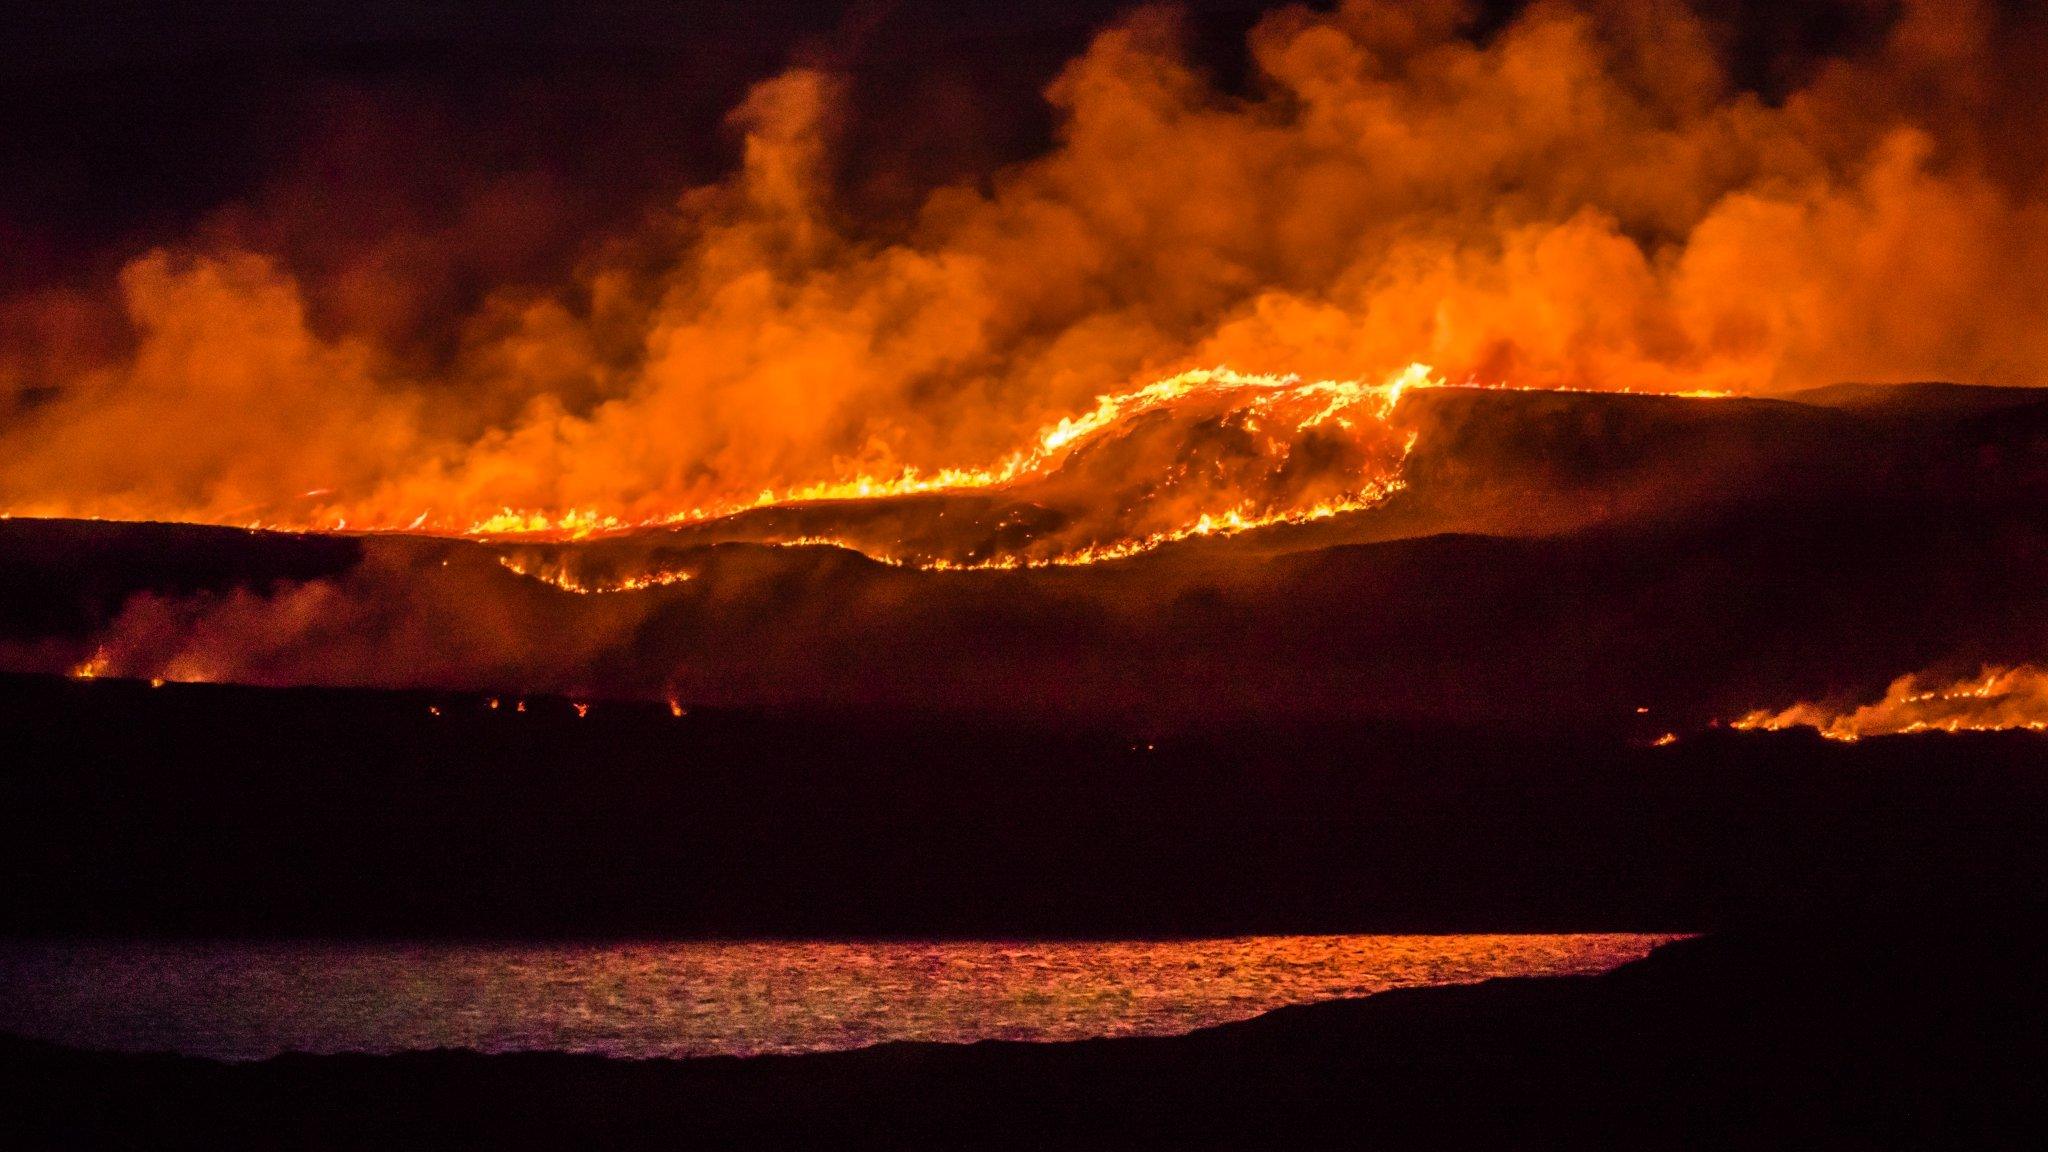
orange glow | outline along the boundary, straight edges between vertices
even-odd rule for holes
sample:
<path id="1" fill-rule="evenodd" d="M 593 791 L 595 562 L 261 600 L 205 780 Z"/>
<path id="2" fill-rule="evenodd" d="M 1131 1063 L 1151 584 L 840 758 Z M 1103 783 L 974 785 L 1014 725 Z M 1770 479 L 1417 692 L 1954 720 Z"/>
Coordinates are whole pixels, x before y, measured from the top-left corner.
<path id="1" fill-rule="evenodd" d="M 824 545 L 857 549 L 886 564 L 936 571 L 993 570 L 1092 564 L 1135 556 L 1174 542 L 1200 537 L 1222 537 L 1273 525 L 1304 523 L 1371 508 L 1402 488 L 1398 468 L 1414 443 L 1414 436 L 1395 432 L 1391 418 L 1404 392 L 1442 385 L 1419 363 L 1378 384 L 1249 375 L 1221 369 L 1184 373 L 1127 394 L 1101 397 L 1091 411 L 1043 429 L 1032 446 L 989 468 L 934 478 L 904 477 L 892 482 L 864 478 L 844 487 L 814 486 L 790 497 L 797 502 L 953 491 L 1005 489 L 1050 476 L 1063 460 L 1150 413 L 1199 404 L 1255 438 L 1260 467 L 1211 493 L 1222 504 L 1176 503 L 1164 512 L 1167 522 L 1155 530 L 1034 554 L 1009 552 L 974 561 L 888 554 L 836 537 L 800 536 L 774 542 L 787 546 Z M 1334 435 L 1383 452 L 1374 474 L 1352 476 L 1339 494 L 1297 503 L 1239 490 L 1287 467 L 1302 435 Z M 1175 463 L 1153 489 L 1169 488 L 1185 474 L 1186 464 Z"/>
<path id="2" fill-rule="evenodd" d="M 1010 488 L 1039 480 L 1149 418 L 1233 392 L 1246 399 L 1235 430 L 1374 434 L 1423 360 L 1441 382 L 1698 396 L 1768 394 L 1851 379 L 2023 380 L 2048 374 L 2048 303 L 2031 275 L 2048 260 L 2048 198 L 2002 177 L 2013 158 L 1981 121 L 1993 76 L 2016 75 L 1987 6 L 1908 0 L 1885 40 L 1765 102 L 1730 77 L 1715 27 L 1677 5 L 1535 4 L 1478 38 L 1461 4 L 1347 0 L 1326 12 L 1280 6 L 1249 31 L 1242 91 L 1222 91 L 1190 55 L 1171 14 L 1150 8 L 1102 31 L 1045 90 L 1057 128 L 1044 153 L 915 194 L 902 214 L 871 219 L 843 196 L 848 76 L 806 65 L 759 82 L 731 114 L 741 158 L 723 178 L 671 191 L 645 225 L 585 238 L 590 256 L 556 282 L 485 284 L 474 308 L 374 324 L 360 302 L 404 299 L 422 264 L 442 263 L 430 237 L 364 237 L 361 263 L 314 270 L 225 225 L 126 259 L 117 276 L 90 289 L 91 307 L 38 295 L 0 302 L 30 335 L 0 348 L 0 513 L 557 540 L 705 522 L 764 507 Z M 975 558 L 888 556 L 924 568 L 1080 563 L 1372 505 L 1399 485 L 1397 470 L 1376 467 L 1337 491 L 1279 498 L 1221 489 L 1072 541 Z M 1127 488 L 1173 478 L 1178 461 L 1122 477 Z"/>
<path id="3" fill-rule="evenodd" d="M 509 571 L 571 593 L 587 595 L 637 591 L 685 582 L 693 578 L 693 573 L 677 570 L 655 570 L 636 576 L 610 580 L 583 580 L 561 563 L 530 565 L 514 557 L 500 556 L 499 563 Z"/>
<path id="4" fill-rule="evenodd" d="M 1845 709 L 1805 702 L 1780 711 L 1757 710 L 1732 723 L 1738 729 L 1779 730 L 1796 727 L 1812 727 L 1831 740 L 1854 741 L 1864 736 L 1932 731 L 2048 730 L 2048 670 L 2032 665 L 1982 668 L 1976 677 L 1956 682 L 1932 683 L 1921 673 L 1895 679 L 1880 700 Z"/>
<path id="5" fill-rule="evenodd" d="M 1442 385 L 1425 365 L 1413 364 L 1377 385 L 1345 380 L 1302 381 L 1293 377 L 1251 375 L 1224 368 L 1188 371 L 1128 392 L 1100 396 L 1090 410 L 1042 428 L 1027 446 L 985 467 L 944 469 L 929 474 L 909 467 L 893 475 L 859 475 L 765 491 L 749 501 L 699 507 L 633 522 L 577 508 L 560 514 L 506 508 L 452 530 L 456 534 L 481 538 L 575 539 L 702 522 L 775 506 L 1000 489 L 1048 474 L 1061 461 L 1105 433 L 1155 411 L 1201 400 L 1234 401 L 1233 410 L 1254 429 L 1263 418 L 1281 422 L 1296 433 L 1329 426 L 1350 430 L 1356 420 L 1384 428 L 1405 391 Z M 1101 544 L 1039 561 L 1005 557 L 972 565 L 877 556 L 885 562 L 931 568 L 1008 568 L 1117 559 L 1193 536 L 1226 535 L 1268 525 L 1315 520 L 1374 505 L 1400 486 L 1396 477 L 1370 478 L 1352 495 L 1301 507 L 1274 509 L 1243 505 L 1193 511 L 1187 522 L 1140 537 Z M 500 558 L 507 569 L 580 594 L 636 590 L 686 581 L 690 573 L 665 570 L 611 582 L 586 582 L 558 566 L 531 566 L 510 558 Z M 801 537 L 781 543 L 852 546 L 831 538 Z M 406 531 L 435 530 L 427 521 L 415 520 Z"/>

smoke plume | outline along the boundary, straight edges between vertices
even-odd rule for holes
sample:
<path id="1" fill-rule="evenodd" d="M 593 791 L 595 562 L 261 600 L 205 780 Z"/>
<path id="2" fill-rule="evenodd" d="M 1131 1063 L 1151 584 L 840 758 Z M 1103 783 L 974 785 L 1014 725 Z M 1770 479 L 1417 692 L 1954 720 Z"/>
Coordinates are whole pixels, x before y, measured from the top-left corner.
<path id="1" fill-rule="evenodd" d="M 0 359 L 0 509 L 11 513 L 461 532 L 508 509 L 539 522 L 660 519 L 747 506 L 772 493 L 853 479 L 987 467 L 1029 447 L 1035 432 L 1158 378 L 1199 367 L 1377 382 L 1421 361 L 1444 379 L 1534 387 L 1770 393 L 1847 379 L 2036 382 L 2048 357 L 2048 202 L 2024 99 L 2041 44 L 1990 3 L 1906 2 L 1874 47 L 1817 63 L 1791 91 L 1768 99 L 1737 84 L 1717 25 L 1678 3 L 1538 2 L 1482 36 L 1462 3 L 1349 0 L 1329 12 L 1278 8 L 1249 33 L 1250 77 L 1226 89 L 1191 58 L 1173 11 L 1148 8 L 1101 32 L 1045 91 L 1058 125 L 1050 151 L 975 179 L 927 189 L 909 213 L 867 218 L 841 189 L 848 76 L 807 64 L 760 82 L 729 117 L 743 145 L 736 171 L 685 189 L 640 229 L 588 238 L 577 270 L 561 284 L 487 286 L 474 302 L 423 291 L 459 246 L 550 221 L 546 188 L 495 187 L 459 235 L 364 239 L 373 256 L 329 283 L 219 227 L 129 260 L 101 299 L 48 291 L 7 302 Z M 423 358 L 381 309 L 425 300 L 454 310 L 431 318 L 446 354 Z"/>

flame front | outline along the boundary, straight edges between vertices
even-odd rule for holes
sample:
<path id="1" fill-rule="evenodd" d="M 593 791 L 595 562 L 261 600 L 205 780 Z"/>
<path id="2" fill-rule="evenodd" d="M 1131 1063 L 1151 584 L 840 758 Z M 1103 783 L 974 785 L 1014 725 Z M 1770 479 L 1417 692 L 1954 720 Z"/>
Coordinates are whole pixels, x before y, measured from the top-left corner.
<path id="1" fill-rule="evenodd" d="M 999 493 L 1060 514 L 1058 530 L 1019 530 L 1007 545 L 968 555 L 890 547 L 848 535 L 732 529 L 742 538 L 784 547 L 827 546 L 855 549 L 884 564 L 939 572 L 1084 565 L 1128 558 L 1186 539 L 1230 536 L 1260 528 L 1317 521 L 1372 508 L 1403 488 L 1399 472 L 1416 436 L 1393 425 L 1395 409 L 1410 390 L 1445 387 L 1426 365 L 1414 364 L 1378 383 L 1254 375 L 1223 368 L 1187 371 L 1129 391 L 1104 395 L 1088 410 L 1044 427 L 1022 448 L 984 467 L 843 477 L 763 492 L 757 498 L 632 520 L 581 509 L 553 512 L 507 508 L 463 525 L 437 523 L 424 514 L 391 531 L 453 535 L 500 543 L 553 543 L 707 525 L 765 511 L 861 501 L 881 505 L 906 498 Z M 681 584 L 694 577 L 687 568 L 642 565 L 634 571 L 599 574 L 567 556 L 506 553 L 497 562 L 515 573 L 579 595 L 630 592 Z M 314 526 L 325 531 L 379 531 L 366 525 L 336 521 Z"/>
<path id="2" fill-rule="evenodd" d="M 1045 90 L 1055 122 L 1050 148 L 936 181 L 905 171 L 901 211 L 873 210 L 842 184 L 850 142 L 849 75 L 808 65 L 759 81 L 732 113 L 739 164 L 694 186 L 679 175 L 631 212 L 582 228 L 522 230 L 487 174 L 434 173 L 459 199 L 393 219 L 469 218 L 447 236 L 489 235 L 491 249 L 568 245 L 529 276 L 473 267 L 429 236 L 312 216 L 347 166 L 303 156 L 293 171 L 322 173 L 317 196 L 281 177 L 277 204 L 235 204 L 153 251 L 111 250 L 59 265 L 120 270 L 113 278 L 35 286 L 0 300 L 0 513 L 497 537 L 587 538 L 802 503 L 996 490 L 1040 478 L 1107 434 L 1225 388 L 1301 428 L 1369 423 L 1400 391 L 1382 383 L 1419 358 L 1447 380 L 1608 391 L 1769 393 L 1851 379 L 2022 380 L 2048 369 L 2048 298 L 2033 289 L 2048 248 L 2048 201 L 2022 161 L 2040 132 L 1987 87 L 2038 73 L 1985 5 L 1909 0 L 1862 52 L 1804 70 L 1797 90 L 1761 99 L 1728 70 L 1716 24 L 1677 5 L 1534 4 L 1481 33 L 1466 4 L 1349 0 L 1326 11 L 1279 7 L 1248 31 L 1244 91 L 1221 89 L 1163 11 L 1149 9 L 1099 33 Z M 1375 465 L 1340 492 L 1212 492 L 1163 516 L 1017 552 L 967 558 L 863 547 L 911 564 L 1057 563 L 1369 504 L 1393 481 Z M 476 300 L 418 290 L 435 273 L 478 287 Z M 1271 378 L 1188 368 L 1219 363 L 1282 374 Z M 328 240 L 318 261 L 286 237 Z"/>
<path id="3" fill-rule="evenodd" d="M 988 468 L 931 478 L 908 475 L 884 482 L 868 478 L 788 493 L 758 506 L 948 492 L 1013 491 L 1061 504 L 1073 521 L 1062 539 L 1024 539 L 1015 546 L 972 558 L 886 551 L 843 537 L 808 535 L 772 541 L 786 545 L 829 545 L 857 549 L 885 563 L 940 572 L 1082 565 L 1129 558 L 1185 539 L 1231 536 L 1258 528 L 1320 520 L 1373 507 L 1403 487 L 1398 473 L 1415 437 L 1393 427 L 1392 416 L 1404 392 L 1441 384 L 1419 363 L 1380 383 L 1246 375 L 1222 368 L 1184 373 L 1134 391 L 1102 397 L 1090 411 L 1042 430 L 1032 446 Z M 1075 459 L 1093 449 L 1129 448 L 1140 436 L 1132 428 L 1150 415 L 1179 417 L 1153 444 L 1139 443 L 1131 454 L 1158 467 L 1127 474 L 1124 460 L 1099 468 Z M 1308 483 L 1276 484 L 1275 479 L 1304 470 L 1299 459 L 1311 439 L 1356 451 Z M 1206 454 L 1188 445 L 1205 434 L 1230 440 L 1229 452 Z"/>
<path id="4" fill-rule="evenodd" d="M 531 563 L 516 556 L 499 556 L 498 561 L 501 566 L 516 574 L 574 594 L 589 595 L 639 591 L 683 583 L 693 578 L 694 573 L 684 570 L 657 569 L 634 575 L 609 579 L 584 577 L 571 569 L 566 563 L 559 561 Z"/>
<path id="5" fill-rule="evenodd" d="M 1804 702 L 1780 711 L 1757 710 L 1734 722 L 1733 727 L 1746 730 L 1777 730 L 1810 726 L 1829 739 L 1851 742 L 1866 736 L 1937 731 L 2048 730 L 2048 669 L 2033 665 L 1985 667 L 1973 678 L 1943 684 L 1918 673 L 1894 679 L 1880 700 L 1845 709 Z"/>
<path id="6" fill-rule="evenodd" d="M 402 531 L 435 531 L 482 538 L 575 539 L 704 522 L 758 509 L 788 505 L 1000 489 L 1047 475 L 1063 460 L 1111 430 L 1157 411 L 1209 401 L 1225 408 L 1254 431 L 1271 422 L 1263 447 L 1277 469 L 1288 463 L 1293 442 L 1286 437 L 1333 425 L 1348 432 L 1362 423 L 1376 431 L 1385 429 L 1402 395 L 1410 389 L 1443 385 L 1425 364 L 1413 364 L 1379 384 L 1348 380 L 1303 381 L 1295 377 L 1245 374 L 1226 368 L 1187 371 L 1128 392 L 1101 395 L 1091 410 L 1042 429 L 1029 446 L 985 467 L 948 469 L 927 473 L 908 467 L 893 475 L 858 475 L 764 491 L 752 500 L 709 505 L 633 521 L 578 508 L 558 513 L 505 508 L 461 526 L 439 521 L 424 513 L 403 525 Z M 1319 519 L 1374 505 L 1400 486 L 1392 475 L 1362 478 L 1352 492 L 1298 507 L 1275 507 L 1253 499 L 1194 511 L 1186 521 L 1136 538 L 1094 544 L 1037 563 L 1081 563 L 1127 556 L 1191 536 L 1226 535 L 1262 526 Z M 1030 562 L 1016 559 L 972 566 L 1013 568 Z M 838 544 L 831 538 L 808 538 L 780 543 Z M 346 519 L 315 526 L 327 530 L 348 530 Z M 556 583 L 561 578 L 514 569 Z M 963 566 L 937 562 L 917 566 L 939 568 Z"/>

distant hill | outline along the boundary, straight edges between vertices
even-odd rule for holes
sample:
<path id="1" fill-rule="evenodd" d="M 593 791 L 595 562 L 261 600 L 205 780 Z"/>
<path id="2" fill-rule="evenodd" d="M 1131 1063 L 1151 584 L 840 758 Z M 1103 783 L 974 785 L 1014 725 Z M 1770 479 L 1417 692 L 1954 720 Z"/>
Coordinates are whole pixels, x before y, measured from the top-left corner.
<path id="1" fill-rule="evenodd" d="M 1645 706 L 1678 731 L 1805 698 L 1873 695 L 1894 677 L 1938 664 L 2020 663 L 2048 653 L 2048 589 L 2035 577 L 2048 555 L 2048 404 L 2037 391 L 1933 386 L 1842 388 L 1781 401 L 1445 389 L 1405 397 L 1399 418 L 1416 432 L 1398 491 L 1378 506 L 1320 521 L 1182 541 L 1121 561 L 1017 571 L 929 571 L 877 561 L 900 541 L 967 558 L 1044 511 L 1029 488 L 782 506 L 705 524 L 574 543 L 287 535 L 173 525 L 0 521 L 0 667 L 59 675 L 98 659 L 105 674 L 252 683 L 573 693 L 740 708 L 871 709 L 1167 729 L 1216 723 L 1381 720 L 1567 728 L 1626 723 Z"/>

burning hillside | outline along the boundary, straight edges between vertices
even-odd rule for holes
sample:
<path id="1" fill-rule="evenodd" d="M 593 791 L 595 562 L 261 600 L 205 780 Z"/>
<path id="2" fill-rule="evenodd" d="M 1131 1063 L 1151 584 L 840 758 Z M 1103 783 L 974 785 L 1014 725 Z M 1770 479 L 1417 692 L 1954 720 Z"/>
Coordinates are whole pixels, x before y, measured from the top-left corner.
<path id="1" fill-rule="evenodd" d="M 63 1148 L 199 1110 L 242 1137 L 286 1124 L 312 1063 L 338 1070 L 289 1139 L 477 1113 L 473 1065 L 546 1108 L 513 1142 L 600 1145 L 758 1127 L 736 1086 L 802 1131 L 855 1132 L 868 1076 L 914 1104 L 906 1135 L 991 1083 L 1074 1084 L 1076 1144 L 1147 1144 L 1172 1097 L 1119 1084 L 1237 1085 L 1307 1129 L 1380 1132 L 1345 1028 L 1475 1041 L 1485 1076 L 1426 1060 L 1424 1114 L 1474 1106 L 1518 1132 L 1539 1060 L 1594 1014 L 1639 1024 L 1641 1125 L 1614 1124 L 1604 1064 L 1563 1067 L 1558 1085 L 1603 1085 L 1591 1141 L 1959 1143 L 1934 1134 L 2031 1130 L 1968 1112 L 2007 1040 L 2043 1020 L 2000 1007 L 2042 975 L 1937 947 L 1967 927 L 2002 957 L 2048 905 L 2048 4 L 2025 0 L 508 0 L 490 4 L 190 2 L 156 15 L 127 2 L 42 5 L 0 70 L 0 871 L 0 1031 L 31 1124 Z M 1506 989 L 1540 1012 L 1507 1021 L 1492 987 L 1447 988 L 1241 1020 L 1271 1003 L 1367 990 L 1390 962 L 1440 982 L 1444 962 L 1586 931 L 1694 936 L 1605 979 Z M 1861 1021 L 1876 998 L 1895 1010 L 1865 1045 L 1796 1042 L 1785 1064 L 1823 1086 L 1846 1059 L 1878 1070 L 1814 1108 L 1757 1063 L 1789 1004 Z M 968 1081 L 892 1037 L 1020 1037 L 1019 987 L 1074 1044 L 974 1046 Z M 1265 940 L 1302 975 L 1277 994 L 1174 959 Z M 1713 1006 L 1678 1017 L 1643 990 L 1690 956 Z M 198 1059 L 247 1017 L 247 1069 Z M 1864 959 L 1921 937 L 1874 999 Z M 982 1109 L 998 1142 L 1046 1131 L 1003 1107 Z M 703 1081 L 702 1102 L 648 1092 L 675 1076 Z"/>
<path id="2" fill-rule="evenodd" d="M 934 540 L 906 551 L 900 533 L 892 550 L 867 549 L 876 560 L 927 568 L 1000 568 L 1083 563 L 1126 557 L 1193 536 L 1226 535 L 1271 525 L 1316 520 L 1370 507 L 1398 486 L 1399 467 L 1410 443 L 1393 427 L 1392 414 L 1404 389 L 1432 386 L 1426 367 L 1414 365 L 1383 384 L 1246 376 L 1225 370 L 1187 372 L 1135 391 L 1099 398 L 1092 410 L 1043 429 L 1029 446 L 988 467 L 852 479 L 762 495 L 748 507 L 690 513 L 640 525 L 572 514 L 561 521 L 526 516 L 509 509 L 470 527 L 465 534 L 487 538 L 613 535 L 648 528 L 722 521 L 742 539 L 751 529 L 769 542 L 862 544 L 856 540 L 805 536 L 775 540 L 775 513 L 805 506 L 860 501 L 889 505 L 906 497 L 990 495 L 982 516 L 951 500 L 948 510 L 968 513 L 990 537 L 976 541 L 973 526 L 949 525 L 947 535 L 970 540 L 966 552 Z"/>
<path id="3" fill-rule="evenodd" d="M 150 679 L 449 689 L 728 706 L 942 712 L 1154 727 L 1364 718 L 1606 731 L 1638 740 L 1703 729 L 1777 699 L 1869 699 L 1902 672 L 1966 658 L 2014 666 L 2034 658 L 2048 629 L 2048 605 L 2034 574 L 2048 555 L 2036 510 L 2048 495 L 2048 402 L 2027 389 L 1838 390 L 1797 402 L 1428 387 L 1403 394 L 1385 438 L 1396 481 L 1375 504 L 1340 514 L 1185 540 L 1110 563 L 975 568 L 977 558 L 1072 545 L 1039 497 L 1089 460 L 1084 450 L 1020 487 L 820 501 L 576 541 L 377 534 L 355 536 L 30 520 L 3 523 L 8 616 L 0 656 L 14 670 Z M 1176 444 L 1205 420 L 1165 422 L 1175 435 L 1154 441 L 1142 416 L 1129 431 L 1147 449 Z M 1005 527 L 1027 508 L 1048 516 L 1035 533 Z"/>
<path id="4" fill-rule="evenodd" d="M 1839 708 L 1805 702 L 1777 712 L 1757 710 L 1735 722 L 1736 728 L 1774 730 L 1809 726 L 1831 740 L 1854 741 L 1868 735 L 1907 734 L 1930 731 L 2048 730 L 2048 675 L 2038 666 L 1985 668 L 1971 678 L 1950 682 L 1925 674 L 1904 675 L 1890 684 L 1880 700 Z"/>
<path id="5" fill-rule="evenodd" d="M 1658 735 L 1790 700 L 1869 699 L 1899 675 L 1953 661 L 2013 668 L 2048 651 L 2033 573 L 2041 567 L 2042 402 L 2023 387 L 2048 369 L 2048 198 L 2039 176 L 2039 19 L 1991 4 L 1912 2 L 1758 83 L 1732 51 L 1728 25 L 1679 4 L 1537 3 L 1490 13 L 1455 2 L 1346 1 L 1327 11 L 1276 9 L 1243 37 L 1242 68 L 1216 69 L 1173 12 L 1146 8 L 1102 30 L 1043 87 L 1051 125 L 1041 145 L 958 171 L 873 171 L 852 60 L 814 55 L 754 85 L 728 116 L 734 162 L 584 231 L 556 227 L 535 182 L 469 189 L 459 168 L 433 186 L 460 205 L 461 227 L 380 231 L 310 209 L 341 176 L 316 144 L 272 186 L 141 244 L 113 240 L 69 278 L 10 281 L 0 305 L 0 507 L 13 548 L 0 664 L 148 679 L 557 691 L 691 702 L 1012 711 L 1180 722 L 1312 714 L 1540 723 L 1652 716 Z M 1837 387 L 1842 380 L 1964 381 L 1964 387 Z M 518 259 L 545 231 L 558 259 Z"/>
<path id="6" fill-rule="evenodd" d="M 174 520 L 290 529 L 571 534 L 716 518 L 766 502 L 977 487 L 1037 476 L 1064 418 L 1076 436 L 1188 385 L 1278 399 L 1214 365 L 1286 379 L 1392 381 L 1418 359 L 1450 383 L 1763 394 L 1857 378 L 2026 382 L 2048 358 L 2038 280 L 2048 230 L 2027 100 L 2040 43 L 1994 4 L 1906 3 L 1881 35 L 1803 65 L 1799 82 L 1767 99 L 1735 82 L 1718 25 L 1677 5 L 1535 4 L 1495 27 L 1462 4 L 1351 0 L 1326 13 L 1281 8 L 1248 33 L 1248 76 L 1228 85 L 1203 68 L 1170 12 L 1147 9 L 1104 31 L 1046 87 L 1056 129 L 1044 153 L 919 189 L 902 212 L 867 211 L 842 183 L 849 138 L 845 72 L 810 63 L 759 83 L 730 117 L 739 163 L 726 178 L 682 187 L 635 224 L 582 236 L 567 279 L 484 284 L 472 304 L 429 309 L 413 281 L 465 256 L 451 236 L 360 236 L 349 220 L 310 215 L 290 181 L 147 251 L 104 254 L 123 265 L 111 282 L 21 288 L 0 308 L 0 509 L 15 515 Z M 1113 492 L 1046 499 L 1072 531 L 1036 548 L 901 553 L 910 562 L 1037 563 L 1146 540 L 1372 502 L 1399 446 L 1333 435 L 1344 416 L 1305 393 L 1289 412 L 1217 405 L 1210 434 L 1161 453 L 1127 436 L 1066 476 Z M 495 244 L 517 248 L 519 220 L 546 216 L 514 188 L 477 200 Z M 1260 439 L 1290 418 L 1295 450 L 1283 465 Z"/>

